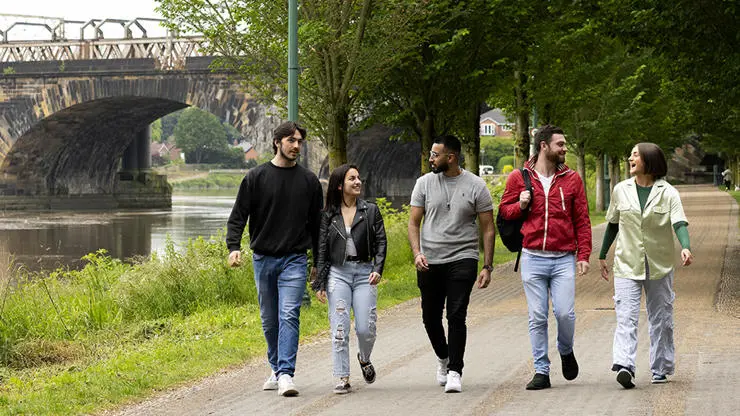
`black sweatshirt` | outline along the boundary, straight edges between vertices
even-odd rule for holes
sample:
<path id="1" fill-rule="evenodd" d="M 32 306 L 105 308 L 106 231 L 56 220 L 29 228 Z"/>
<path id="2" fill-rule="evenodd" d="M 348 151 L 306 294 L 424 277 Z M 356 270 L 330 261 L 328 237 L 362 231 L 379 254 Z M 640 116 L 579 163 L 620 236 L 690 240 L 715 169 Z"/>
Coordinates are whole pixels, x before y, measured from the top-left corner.
<path id="1" fill-rule="evenodd" d="M 227 224 L 226 240 L 229 251 L 239 250 L 243 232 L 247 221 L 249 221 L 250 249 L 259 254 L 277 256 L 296 253 L 304 253 L 311 247 L 315 256 L 318 251 L 318 238 L 320 223 L 320 213 L 323 205 L 321 184 L 315 174 L 300 165 L 287 168 L 278 167 L 268 162 L 248 171 L 241 183 L 236 200 Z"/>

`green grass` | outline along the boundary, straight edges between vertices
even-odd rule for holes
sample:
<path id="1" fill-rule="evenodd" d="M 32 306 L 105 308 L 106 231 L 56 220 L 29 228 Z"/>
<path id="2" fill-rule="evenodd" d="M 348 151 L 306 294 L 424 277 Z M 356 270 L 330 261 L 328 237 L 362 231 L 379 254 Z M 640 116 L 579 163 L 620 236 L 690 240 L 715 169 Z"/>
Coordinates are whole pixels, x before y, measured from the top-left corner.
<path id="1" fill-rule="evenodd" d="M 174 190 L 208 189 L 227 189 L 238 188 L 241 182 L 244 177 L 244 173 L 209 173 L 207 177 L 203 178 L 198 178 L 187 180 L 179 181 L 172 184 Z"/>
<path id="2" fill-rule="evenodd" d="M 184 384 L 265 354 L 266 345 L 262 334 L 249 254 L 244 256 L 245 264 L 239 268 L 227 268 L 225 261 L 227 250 L 222 234 L 211 242 L 201 238 L 189 242 L 183 252 L 177 252 L 171 243 L 163 254 L 135 264 L 126 264 L 110 257 L 103 251 L 86 256 L 87 266 L 81 270 L 60 270 L 47 274 L 18 274 L 19 282 L 0 286 L 0 415 L 33 414 L 75 414 L 96 412 L 149 396 L 163 389 Z M 383 280 L 379 286 L 379 308 L 386 308 L 417 296 L 416 275 L 406 237 L 408 210 L 397 211 L 379 201 L 384 214 L 390 247 Z M 313 301 L 301 314 L 302 340 L 328 330 L 327 306 Z M 512 260 L 516 257 L 498 243 L 495 264 Z"/>

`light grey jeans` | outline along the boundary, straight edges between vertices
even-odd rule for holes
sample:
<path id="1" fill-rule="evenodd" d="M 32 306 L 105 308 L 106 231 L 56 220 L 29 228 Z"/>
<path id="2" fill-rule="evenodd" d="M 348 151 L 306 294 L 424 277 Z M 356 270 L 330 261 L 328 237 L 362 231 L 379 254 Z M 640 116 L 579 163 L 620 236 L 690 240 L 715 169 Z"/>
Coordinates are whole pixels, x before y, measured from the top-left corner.
<path id="1" fill-rule="evenodd" d="M 664 375 L 671 375 L 674 371 L 673 307 L 675 295 L 673 288 L 673 271 L 662 279 L 652 280 L 637 280 L 615 277 L 614 281 L 615 293 L 614 299 L 617 324 L 614 337 L 613 350 L 613 363 L 628 368 L 634 373 L 636 368 L 637 335 L 642 291 L 644 289 L 646 297 L 646 304 L 650 342 L 650 366 L 653 374 Z"/>
<path id="2" fill-rule="evenodd" d="M 333 344 L 333 373 L 335 377 L 346 377 L 350 375 L 349 349 L 350 307 L 353 311 L 355 319 L 355 329 L 358 340 L 360 359 L 364 362 L 369 362 L 371 353 L 376 339 L 376 321 L 377 287 L 369 284 L 369 277 L 372 270 L 372 263 L 347 262 L 343 265 L 331 266 L 327 286 L 328 308 Z"/>

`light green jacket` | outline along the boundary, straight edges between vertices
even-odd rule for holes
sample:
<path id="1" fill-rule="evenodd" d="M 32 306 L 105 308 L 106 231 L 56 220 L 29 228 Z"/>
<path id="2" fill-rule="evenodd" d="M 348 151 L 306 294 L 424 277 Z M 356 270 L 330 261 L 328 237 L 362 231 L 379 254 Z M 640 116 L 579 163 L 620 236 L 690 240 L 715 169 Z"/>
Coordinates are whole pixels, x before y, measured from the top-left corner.
<path id="1" fill-rule="evenodd" d="M 643 212 L 641 210 L 634 177 L 617 184 L 614 188 L 606 218 L 607 222 L 619 224 L 614 260 L 614 276 L 638 280 L 646 280 L 645 258 L 647 258 L 650 280 L 661 279 L 673 270 L 675 257 L 673 234 L 673 224 L 683 221 L 687 222 L 678 191 L 664 180 L 660 179 L 655 182 L 649 195 Z"/>

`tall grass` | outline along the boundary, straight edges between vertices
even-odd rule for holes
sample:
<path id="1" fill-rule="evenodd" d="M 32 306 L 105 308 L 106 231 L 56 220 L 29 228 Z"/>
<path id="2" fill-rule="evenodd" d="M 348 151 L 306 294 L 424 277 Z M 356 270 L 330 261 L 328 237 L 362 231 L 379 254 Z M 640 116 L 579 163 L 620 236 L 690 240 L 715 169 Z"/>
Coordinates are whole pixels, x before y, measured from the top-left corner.
<path id="1" fill-rule="evenodd" d="M 170 241 L 163 253 L 131 264 L 113 258 L 103 250 L 85 256 L 86 266 L 80 270 L 59 269 L 50 273 L 17 272 L 13 283 L 0 285 L 0 414 L 75 413 L 90 412 L 179 383 L 199 377 L 265 353 L 249 250 L 245 248 L 243 267 L 229 268 L 226 264 L 227 249 L 222 232 L 211 240 L 200 238 L 191 240 L 179 252 Z M 385 200 L 377 200 L 385 221 L 389 247 L 383 279 L 379 287 L 379 307 L 384 308 L 417 296 L 416 273 L 407 239 L 408 209 L 395 210 Z M 327 308 L 315 301 L 301 313 L 301 335 L 315 334 L 328 328 Z M 494 262 L 507 261 L 515 256 L 499 246 Z M 248 247 L 246 235 L 242 247 Z"/>

